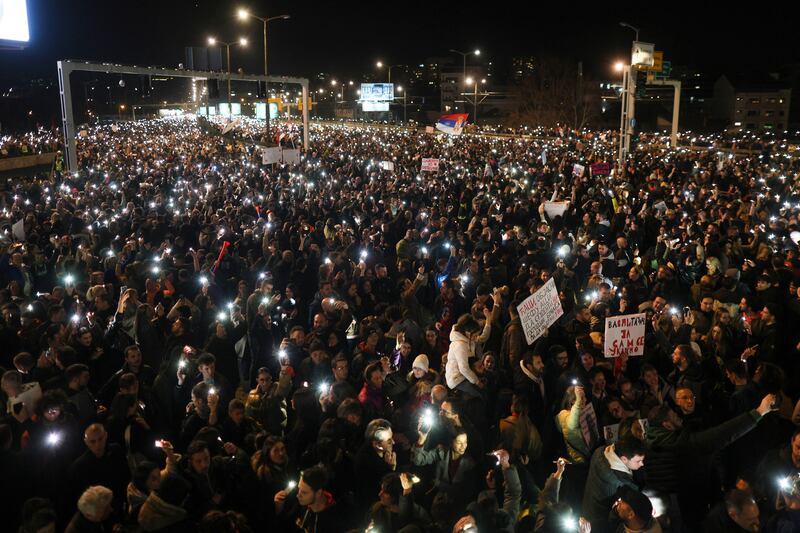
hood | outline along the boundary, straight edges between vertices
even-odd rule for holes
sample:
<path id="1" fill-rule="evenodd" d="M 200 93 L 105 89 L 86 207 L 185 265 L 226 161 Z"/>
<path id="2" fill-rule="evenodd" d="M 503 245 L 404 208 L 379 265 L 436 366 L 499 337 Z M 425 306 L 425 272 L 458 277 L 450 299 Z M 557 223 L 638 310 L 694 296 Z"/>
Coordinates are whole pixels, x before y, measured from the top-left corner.
<path id="1" fill-rule="evenodd" d="M 449 340 L 452 342 L 462 342 L 469 343 L 469 339 L 463 334 L 459 332 L 454 329 L 452 329 L 449 336 Z"/>
<path id="2" fill-rule="evenodd" d="M 147 498 L 140 511 L 138 519 L 139 524 L 144 531 L 156 531 L 170 526 L 179 523 L 187 518 L 187 512 L 182 508 L 168 503 L 163 500 L 154 493 L 151 493 Z"/>
<path id="3" fill-rule="evenodd" d="M 623 463 L 619 457 L 615 452 L 613 444 L 606 447 L 604 451 L 604 456 L 608 462 L 611 469 L 614 470 L 631 475 L 632 475 L 632 471 Z"/>

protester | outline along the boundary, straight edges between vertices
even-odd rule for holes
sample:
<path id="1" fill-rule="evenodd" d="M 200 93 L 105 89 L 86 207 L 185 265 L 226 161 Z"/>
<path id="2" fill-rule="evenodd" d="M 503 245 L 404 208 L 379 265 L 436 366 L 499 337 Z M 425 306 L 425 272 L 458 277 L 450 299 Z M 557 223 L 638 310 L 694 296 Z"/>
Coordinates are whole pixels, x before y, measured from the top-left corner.
<path id="1" fill-rule="evenodd" d="M 792 415 L 799 395 L 800 287 L 798 160 L 780 134 L 757 140 L 771 149 L 751 155 L 733 151 L 731 135 L 695 136 L 694 147 L 668 148 L 660 135 L 645 135 L 621 166 L 613 163 L 619 138 L 611 132 L 541 128 L 482 135 L 445 136 L 395 127 L 312 125 L 309 149 L 296 152 L 302 131 L 293 123 L 275 123 L 287 163 L 266 165 L 252 139 L 263 136 L 263 122 L 244 118 L 224 137 L 216 121 L 186 117 L 93 125 L 77 140 L 78 168 L 45 175 L 13 176 L 0 187 L 0 324 L 3 415 L 0 439 L 9 527 L 110 528 L 117 524 L 146 531 L 301 529 L 312 531 L 379 531 L 552 530 L 699 531 L 716 515 L 715 530 L 789 527 L 799 506 L 790 482 L 800 469 L 800 442 Z M 605 319 L 643 312 L 642 355 L 605 356 Z M 1 158 L 59 148 L 54 132 L 2 138 Z M 553 315 L 530 307 L 529 296 L 554 286 Z M 439 158 L 438 171 L 421 171 L 421 158 Z"/>

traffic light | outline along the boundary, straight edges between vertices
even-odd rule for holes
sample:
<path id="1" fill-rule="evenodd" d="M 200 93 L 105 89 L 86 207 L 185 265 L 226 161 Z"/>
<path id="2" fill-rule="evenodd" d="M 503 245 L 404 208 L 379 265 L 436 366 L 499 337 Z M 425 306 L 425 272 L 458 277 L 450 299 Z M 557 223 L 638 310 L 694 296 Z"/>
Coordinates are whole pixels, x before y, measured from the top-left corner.
<path id="1" fill-rule="evenodd" d="M 637 70 L 636 73 L 635 94 L 636 98 L 644 98 L 646 92 L 647 72 L 642 70 Z"/>

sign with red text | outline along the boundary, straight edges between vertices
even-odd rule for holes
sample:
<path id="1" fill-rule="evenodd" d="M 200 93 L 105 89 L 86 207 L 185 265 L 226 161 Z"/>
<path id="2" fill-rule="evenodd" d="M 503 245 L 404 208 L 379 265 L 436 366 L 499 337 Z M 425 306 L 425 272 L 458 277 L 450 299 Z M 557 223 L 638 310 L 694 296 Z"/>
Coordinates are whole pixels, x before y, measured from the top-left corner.
<path id="1" fill-rule="evenodd" d="M 604 355 L 607 357 L 619 357 L 620 355 L 635 356 L 641 356 L 644 352 L 646 315 L 644 313 L 610 317 L 606 318 L 605 326 L 604 345 Z"/>
<path id="2" fill-rule="evenodd" d="M 435 172 L 439 170 L 439 162 L 440 162 L 439 158 L 423 158 L 421 165 L 421 171 L 425 172 L 426 171 Z"/>
<path id="3" fill-rule="evenodd" d="M 609 163 L 604 162 L 600 163 L 595 163 L 590 166 L 592 176 L 602 176 L 610 174 L 610 167 Z"/>

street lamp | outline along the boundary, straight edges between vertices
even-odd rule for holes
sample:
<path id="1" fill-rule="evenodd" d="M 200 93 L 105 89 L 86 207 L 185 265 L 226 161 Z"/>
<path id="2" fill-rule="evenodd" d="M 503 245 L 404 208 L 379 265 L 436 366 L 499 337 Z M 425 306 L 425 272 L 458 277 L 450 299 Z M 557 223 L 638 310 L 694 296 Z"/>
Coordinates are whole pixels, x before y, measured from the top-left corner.
<path id="1" fill-rule="evenodd" d="M 614 66 L 614 70 L 617 72 L 623 72 L 625 66 L 624 62 L 620 61 L 617 61 Z"/>
<path id="2" fill-rule="evenodd" d="M 245 20 L 249 18 L 257 19 L 263 23 L 264 66 L 264 75 L 268 77 L 268 48 L 267 29 L 268 23 L 274 20 L 287 20 L 291 18 L 290 15 L 286 14 L 270 17 L 259 17 L 249 12 L 248 10 L 240 8 L 237 13 L 240 20 Z M 265 80 L 265 98 L 267 101 L 266 124 L 267 138 L 269 138 L 269 127 L 270 116 L 268 98 L 269 93 L 268 88 L 268 81 Z"/>
<path id="3" fill-rule="evenodd" d="M 633 26 L 625 22 L 619 22 L 620 27 L 626 27 L 634 31 L 635 33 L 635 40 L 639 42 L 639 28 Z"/>
<path id="4" fill-rule="evenodd" d="M 231 92 L 231 74 L 230 51 L 230 47 L 233 45 L 238 44 L 244 48 L 247 44 L 247 38 L 241 38 L 237 41 L 231 42 L 225 42 L 219 41 L 214 37 L 208 37 L 208 45 L 214 46 L 218 44 L 226 47 L 227 65 L 227 99 L 228 103 L 229 119 L 232 119 Z"/>
<path id="5" fill-rule="evenodd" d="M 379 69 L 384 68 L 382 67 L 387 66 L 388 70 L 388 83 L 391 83 L 391 74 L 392 68 L 398 67 L 403 65 L 386 65 L 381 61 L 377 61 L 375 66 Z"/>
<path id="6" fill-rule="evenodd" d="M 471 52 L 464 52 L 459 50 L 453 49 L 449 49 L 450 52 L 458 54 L 462 56 L 463 63 L 462 68 L 463 66 L 462 79 L 466 79 L 466 56 L 471 55 L 480 56 L 481 50 L 477 49 Z"/>
<path id="7" fill-rule="evenodd" d="M 406 100 L 407 92 L 405 91 L 404 90 L 402 86 L 398 86 L 397 91 L 398 89 L 398 92 L 402 93 L 403 104 L 403 123 L 405 124 L 407 123 Z"/>
<path id="8" fill-rule="evenodd" d="M 477 126 L 477 121 L 478 97 L 478 90 L 479 82 L 477 78 L 467 77 L 464 84 L 468 87 L 468 86 L 472 85 L 474 89 L 473 103 L 474 107 L 473 120 Z M 480 80 L 480 84 L 486 84 L 487 80 L 484 78 Z"/>

